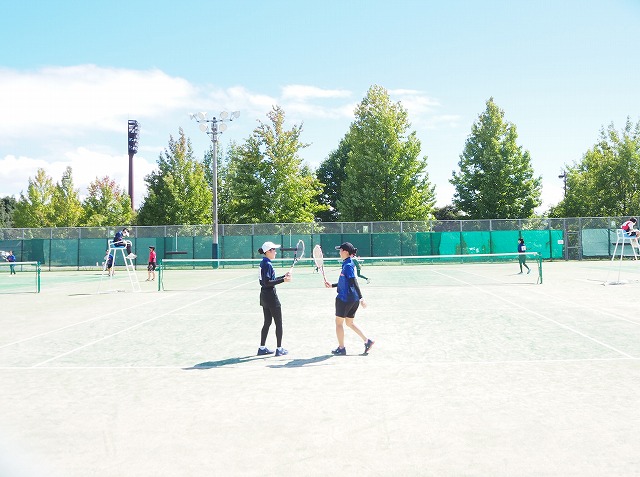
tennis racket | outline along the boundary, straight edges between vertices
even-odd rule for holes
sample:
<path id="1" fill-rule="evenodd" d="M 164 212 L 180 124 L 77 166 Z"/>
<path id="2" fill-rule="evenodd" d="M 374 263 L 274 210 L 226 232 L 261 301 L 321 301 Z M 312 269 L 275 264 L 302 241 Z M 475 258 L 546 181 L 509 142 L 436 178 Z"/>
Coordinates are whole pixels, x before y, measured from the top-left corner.
<path id="1" fill-rule="evenodd" d="M 316 267 L 321 271 L 324 282 L 326 282 L 326 278 L 324 270 L 323 261 L 324 261 L 323 257 L 323 253 L 320 245 L 319 244 L 314 246 L 313 253 L 313 257 Z"/>
<path id="2" fill-rule="evenodd" d="M 292 273 L 293 269 L 296 264 L 304 255 L 305 248 L 303 240 L 299 240 L 295 249 L 293 262 L 290 268 L 289 273 L 290 274 Z"/>

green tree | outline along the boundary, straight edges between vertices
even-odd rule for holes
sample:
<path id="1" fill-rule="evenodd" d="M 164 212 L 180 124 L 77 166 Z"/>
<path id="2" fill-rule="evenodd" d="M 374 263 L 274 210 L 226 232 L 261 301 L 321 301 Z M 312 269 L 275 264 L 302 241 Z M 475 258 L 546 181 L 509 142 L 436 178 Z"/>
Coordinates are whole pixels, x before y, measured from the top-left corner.
<path id="1" fill-rule="evenodd" d="M 319 203 L 325 205 L 327 209 L 318 213 L 317 218 L 324 222 L 334 222 L 339 220 L 339 215 L 337 210 L 341 187 L 346 175 L 345 168 L 351 147 L 346 135 L 340 142 L 337 149 L 331 152 L 327 158 L 320 165 L 316 172 L 316 177 L 323 185 L 323 189 L 318 199 Z"/>
<path id="2" fill-rule="evenodd" d="M 289 131 L 284 128 L 285 112 L 279 107 L 275 106 L 267 115 L 269 123 L 262 122 L 244 143 L 231 148 L 224 171 L 224 179 L 225 215 L 230 223 L 307 222 L 313 221 L 316 213 L 325 208 L 317 202 L 317 198 L 321 191 L 321 185 L 308 166 L 304 164 L 298 152 L 308 145 L 300 142 L 302 126 L 294 125 Z"/>
<path id="3" fill-rule="evenodd" d="M 421 145 L 414 131 L 409 133 L 410 125 L 407 112 L 400 103 L 392 103 L 386 89 L 376 85 L 370 88 L 362 102 L 356 107 L 355 118 L 347 135 L 351 149 L 345 166 L 346 176 L 341 184 L 337 206 L 341 221 L 373 221 L 424 220 L 429 218 L 435 202 L 434 187 L 430 185 L 427 171 L 427 157 L 419 158 Z"/>
<path id="4" fill-rule="evenodd" d="M 10 196 L 7 196 L 0 199 L 0 228 L 10 228 L 14 227 L 14 217 L 13 219 L 14 212 L 17 202 L 15 198 Z"/>
<path id="5" fill-rule="evenodd" d="M 472 126 L 471 134 L 467 139 L 458 164 L 460 168 L 459 173 L 453 172 L 451 182 L 455 188 L 453 205 L 466 214 L 471 219 L 514 218 L 525 218 L 533 216 L 535 207 L 539 206 L 541 202 L 540 196 L 541 186 L 540 176 L 535 178 L 529 152 L 516 144 L 517 134 L 515 125 L 504 121 L 504 113 L 495 103 L 491 97 L 486 103 L 486 109 Z"/>
<path id="6" fill-rule="evenodd" d="M 634 125 L 628 117 L 624 129 L 618 133 L 612 122 L 607 129 L 601 129 L 599 141 L 586 152 L 581 161 L 566 168 L 566 195 L 560 203 L 549 210 L 550 217 L 606 216 L 624 216 L 637 214 L 640 201 L 640 121 Z"/>
<path id="7" fill-rule="evenodd" d="M 88 185 L 88 194 L 83 203 L 83 208 L 84 212 L 82 221 L 85 226 L 115 226 L 125 224 L 130 224 L 135 222 L 135 215 L 131 207 L 131 201 L 129 195 L 113 180 L 106 176 L 101 179 L 97 178 Z"/>
<path id="8" fill-rule="evenodd" d="M 62 176 L 61 182 L 57 183 L 54 189 L 52 197 L 52 211 L 53 215 L 52 220 L 56 227 L 74 227 L 80 225 L 83 210 L 79 195 L 79 190 L 74 188 L 71 167 L 67 167 Z"/>
<path id="9" fill-rule="evenodd" d="M 438 207 L 434 209 L 433 214 L 435 219 L 440 221 L 451 220 L 463 220 L 466 218 L 464 214 L 459 211 L 455 206 L 449 204 L 442 207 Z"/>
<path id="10" fill-rule="evenodd" d="M 52 201 L 55 188 L 52 178 L 46 174 L 45 169 L 39 168 L 34 179 L 29 178 L 28 182 L 27 195 L 21 193 L 14 212 L 14 221 L 15 227 L 22 228 L 30 228 L 51 227 L 56 226 L 52 219 L 53 215 Z"/>
<path id="11" fill-rule="evenodd" d="M 177 140 L 170 136 L 168 147 L 158 158 L 158 169 L 144 178 L 147 185 L 147 193 L 138 215 L 138 221 L 139 225 L 206 224 L 212 224 L 211 208 L 212 200 L 212 193 L 206 178 L 204 164 L 194 159 L 191 143 L 185 136 L 183 131 L 180 127 Z"/>

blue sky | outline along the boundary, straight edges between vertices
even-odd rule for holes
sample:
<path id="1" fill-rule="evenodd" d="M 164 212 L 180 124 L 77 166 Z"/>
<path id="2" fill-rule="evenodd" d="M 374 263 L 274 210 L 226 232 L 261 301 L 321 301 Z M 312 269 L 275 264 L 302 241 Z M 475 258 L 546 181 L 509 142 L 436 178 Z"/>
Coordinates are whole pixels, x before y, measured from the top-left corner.
<path id="1" fill-rule="evenodd" d="M 314 169 L 335 148 L 353 120 L 353 110 L 374 83 L 386 88 L 394 101 L 401 101 L 429 159 L 428 171 L 441 205 L 450 204 L 454 190 L 448 181 L 457 166 L 466 138 L 490 96 L 505 112 L 505 119 L 517 125 L 519 145 L 530 152 L 535 173 L 543 178 L 543 210 L 561 198 L 562 182 L 558 177 L 564 165 L 577 161 L 597 142 L 600 129 L 612 123 L 621 130 L 627 120 L 640 121 L 639 0 L 549 1 L 428 1 L 251 1 L 245 0 L 121 1 L 93 2 L 31 0 L 27 2 L 3 2 L 0 28 L 0 196 L 20 194 L 41 166 L 58 182 L 66 165 L 73 168 L 75 184 L 83 195 L 90 180 L 108 175 L 127 189 L 128 171 L 126 120 L 137 119 L 141 124 L 140 149 L 135 158 L 135 198 L 138 206 L 145 194 L 143 177 L 154 168 L 170 137 L 183 128 L 200 158 L 210 146 L 210 140 L 189 117 L 189 112 L 241 111 L 241 115 L 220 138 L 221 145 L 246 139 L 274 104 L 284 108 L 288 126 L 303 123 L 302 141 L 312 144 L 300 154 Z"/>

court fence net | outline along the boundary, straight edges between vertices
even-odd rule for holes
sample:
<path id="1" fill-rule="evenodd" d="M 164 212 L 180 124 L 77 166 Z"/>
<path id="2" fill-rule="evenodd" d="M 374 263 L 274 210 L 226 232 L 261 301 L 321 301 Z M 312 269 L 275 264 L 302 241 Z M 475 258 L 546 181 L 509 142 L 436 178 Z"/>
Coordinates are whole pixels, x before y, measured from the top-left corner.
<path id="1" fill-rule="evenodd" d="M 357 273 L 360 281 L 372 282 L 377 286 L 408 286 L 468 285 L 491 284 L 499 285 L 518 284 L 543 284 L 543 257 L 537 252 L 462 255 L 437 255 L 382 257 L 357 257 Z M 258 270 L 262 259 L 248 259 L 162 259 L 158 267 L 158 290 L 202 289 L 219 284 L 222 276 L 230 277 L 234 271 L 237 276 L 243 275 L 258 280 Z M 295 266 L 296 281 L 304 287 L 308 277 L 318 272 L 313 258 L 303 257 Z M 328 281 L 335 282 L 341 266 L 339 257 L 332 255 L 324 258 L 324 268 Z M 278 275 L 282 275 L 291 269 L 293 258 L 285 256 L 273 259 L 272 263 Z M 318 284 L 317 278 L 312 278 L 314 285 Z"/>
<path id="2" fill-rule="evenodd" d="M 318 243 L 325 249 L 348 241 L 358 248 L 360 256 L 412 256 L 516 252 L 517 239 L 524 238 L 528 250 L 540 253 L 545 260 L 574 260 L 611 258 L 616 244 L 616 231 L 628 217 L 584 217 L 556 219 L 552 218 L 373 222 L 335 222 L 236 224 L 219 224 L 219 243 L 214 248 L 211 225 L 132 226 L 128 224 L 100 227 L 8 228 L 0 228 L 0 250 L 13 250 L 18 261 L 38 261 L 48 270 L 70 267 L 80 270 L 88 269 L 101 260 L 115 232 L 126 225 L 130 228 L 134 253 L 138 254 L 136 265 L 146 267 L 146 250 L 154 245 L 158 258 L 184 258 L 205 259 L 215 257 L 228 259 L 249 257 L 260 258 L 256 250 L 267 240 L 289 248 L 302 239 L 310 250 Z"/>
<path id="3" fill-rule="evenodd" d="M 0 262 L 0 294 L 26 293 L 40 293 L 41 283 L 41 270 L 40 263 L 36 261 L 31 261 L 27 262 Z"/>

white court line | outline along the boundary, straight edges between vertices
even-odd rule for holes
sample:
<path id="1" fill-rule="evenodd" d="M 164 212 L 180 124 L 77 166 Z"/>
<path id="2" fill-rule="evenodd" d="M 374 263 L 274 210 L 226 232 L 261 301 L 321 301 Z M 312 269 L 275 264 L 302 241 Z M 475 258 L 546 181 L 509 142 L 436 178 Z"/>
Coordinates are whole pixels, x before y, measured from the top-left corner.
<path id="1" fill-rule="evenodd" d="M 583 304 L 581 303 L 568 300 L 567 298 L 540 291 L 539 286 L 534 289 L 527 289 L 528 294 L 534 293 L 546 298 L 550 296 L 554 298 L 554 300 L 563 302 L 572 305 L 577 308 L 586 309 L 591 311 L 595 309 L 602 313 L 615 318 L 621 321 L 623 321 L 640 326 L 640 322 L 622 317 L 606 309 Z M 485 278 L 489 278 L 499 283 L 508 283 L 491 277 L 488 277 L 470 272 L 469 274 Z M 573 280 L 581 281 L 587 279 L 575 279 Z"/>
<path id="2" fill-rule="evenodd" d="M 29 337 L 0 346 L 1 349 L 18 344 L 61 331 L 76 326 L 105 318 L 113 315 L 118 314 L 134 309 L 145 306 L 151 303 L 155 303 L 158 301 L 169 297 L 162 297 L 162 298 L 140 303 L 132 306 L 97 316 L 89 319 L 74 323 Z"/>
<path id="3" fill-rule="evenodd" d="M 479 290 L 485 294 L 491 295 L 503 301 L 534 315 L 551 322 L 563 328 L 581 336 L 598 344 L 616 352 L 630 359 L 638 359 L 616 348 L 571 327 L 546 316 L 517 303 L 504 298 L 497 294 L 491 292 L 471 283 L 436 271 L 435 273 L 445 276 L 445 277 L 459 281 Z"/>
<path id="4" fill-rule="evenodd" d="M 398 362 L 385 361 L 376 363 L 376 368 L 391 368 L 396 369 L 400 367 L 443 366 L 472 365 L 517 365 L 521 364 L 574 363 L 611 362 L 631 362 L 640 361 L 640 358 L 628 357 L 617 357 L 613 358 L 578 358 L 556 359 L 534 359 L 512 360 L 487 360 L 473 361 L 469 360 L 453 361 Z M 50 366 L 46 367 L 24 366 L 0 366 L 0 370 L 39 370 L 55 371 L 76 370 L 139 370 L 143 369 L 154 370 L 195 370 L 193 364 L 177 366 Z M 262 368 L 256 364 L 238 363 L 213 367 L 208 368 L 204 367 L 200 370 L 246 367 L 251 368 Z M 263 362 L 266 364 L 285 363 L 285 361 L 293 361 L 301 359 L 310 359 L 303 357 L 289 357 L 284 360 L 276 360 L 276 358 L 268 358 Z M 349 362 L 349 356 L 336 358 L 331 357 L 335 365 L 341 365 L 344 361 Z M 312 365 L 306 365 L 300 367 L 312 367 Z M 360 356 L 352 355 L 353 359 Z M 324 365 L 330 364 L 328 360 Z"/>
<path id="5" fill-rule="evenodd" d="M 219 292 L 189 303 L 175 309 L 149 319 L 101 338 L 93 341 L 69 351 L 53 357 L 32 366 L 34 368 L 68 355 L 75 353 L 75 352 L 116 336 L 120 334 L 140 327 L 146 324 L 171 314 L 175 312 L 189 307 L 193 305 L 210 299 L 221 294 L 246 285 L 254 281 L 252 278 L 251 282 L 246 282 L 230 288 L 228 288 Z"/>
<path id="6" fill-rule="evenodd" d="M 0 349 L 12 346 L 51 334 L 70 328 L 108 317 L 116 314 L 120 314 L 136 308 L 143 307 L 149 304 L 156 303 L 161 300 L 172 298 L 175 296 L 169 293 L 157 298 L 125 308 L 121 309 L 78 322 L 45 332 L 26 338 L 6 344 L 0 345 Z M 235 277 L 218 283 L 223 283 L 234 280 L 238 278 L 244 278 L 244 276 L 239 277 Z"/>
<path id="7" fill-rule="evenodd" d="M 540 291 L 539 286 L 534 289 L 526 289 L 528 294 L 534 293 L 546 298 L 550 296 L 554 298 L 555 301 L 560 301 L 566 304 L 570 304 L 577 308 L 592 310 L 596 309 L 602 313 L 615 318 L 620 321 L 624 321 L 636 325 L 640 325 L 640 321 L 635 321 L 618 315 L 606 309 L 596 307 L 573 301 L 571 301 L 564 297 L 551 294 L 546 292 L 544 293 Z M 505 283 L 501 281 L 490 277 L 489 278 L 499 283 Z M 586 279 L 573 279 L 577 281 L 589 281 Z M 485 278 L 488 278 L 482 275 L 473 274 Z"/>
<path id="8" fill-rule="evenodd" d="M 586 309 L 591 311 L 595 309 L 601 313 L 617 319 L 617 320 L 626 322 L 637 325 L 640 325 L 640 321 L 635 321 L 618 315 L 606 309 L 601 308 L 583 304 L 578 302 L 571 301 L 564 297 L 551 294 L 547 293 L 543 293 L 537 290 L 533 290 L 533 293 L 536 293 L 544 297 L 553 297 L 555 301 L 560 301 L 565 303 L 570 304 L 578 308 Z"/>
<path id="9" fill-rule="evenodd" d="M 622 321 L 637 325 L 640 325 L 640 322 L 623 317 L 606 309 L 600 308 L 569 300 L 567 298 L 540 291 L 539 287 L 534 288 L 528 288 L 526 293 L 534 293 L 544 297 L 552 296 L 557 301 L 561 301 L 566 304 L 570 304 L 578 308 L 590 310 L 596 309 L 602 313 Z M 504 283 L 509 284 L 512 282 L 505 282 L 492 277 L 489 277 L 471 272 L 467 273 L 469 274 L 490 279 L 498 283 Z M 593 284 L 593 280 L 584 278 L 571 278 L 574 280 Z M 601 280 L 597 280 L 597 283 L 601 284 Z M 640 280 L 636 280 L 637 283 Z"/>

